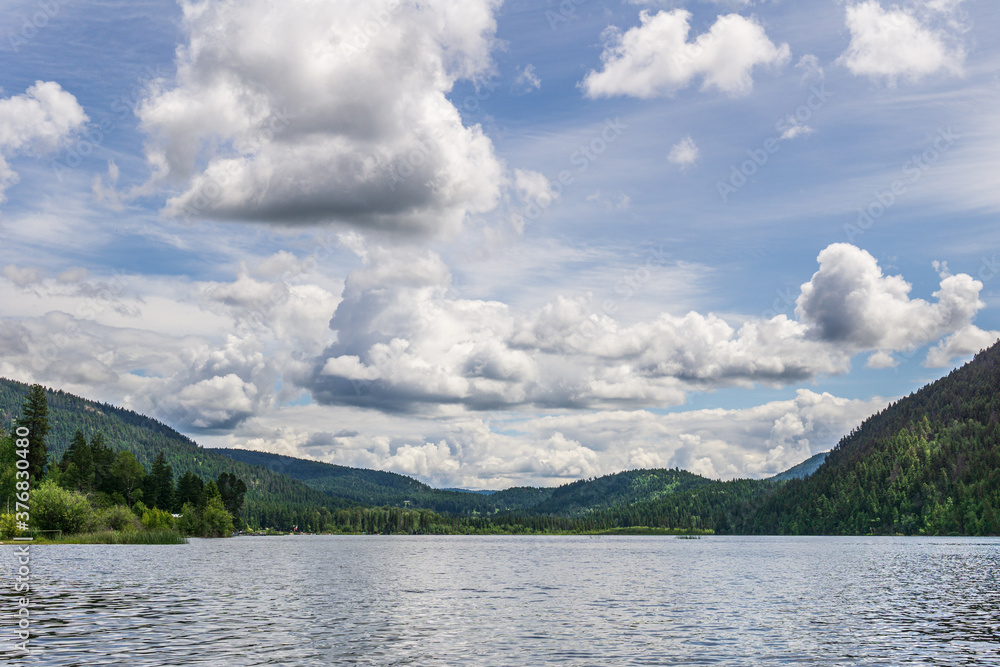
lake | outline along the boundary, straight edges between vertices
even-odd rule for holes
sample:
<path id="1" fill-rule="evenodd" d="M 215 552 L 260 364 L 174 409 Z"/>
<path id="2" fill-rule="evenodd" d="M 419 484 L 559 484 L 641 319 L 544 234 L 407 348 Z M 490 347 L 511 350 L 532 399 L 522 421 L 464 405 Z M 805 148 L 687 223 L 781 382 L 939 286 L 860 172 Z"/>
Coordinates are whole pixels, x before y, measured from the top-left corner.
<path id="1" fill-rule="evenodd" d="M 860 538 L 710 537 L 688 541 L 671 537 L 468 537 L 302 536 L 193 540 L 187 546 L 33 546 L 35 656 L 15 664 L 67 665 L 422 665 L 1000 665 L 1000 540 L 979 538 Z M 1 546 L 4 615 L 0 616 L 0 650 L 10 650 L 14 632 L 13 547 Z"/>

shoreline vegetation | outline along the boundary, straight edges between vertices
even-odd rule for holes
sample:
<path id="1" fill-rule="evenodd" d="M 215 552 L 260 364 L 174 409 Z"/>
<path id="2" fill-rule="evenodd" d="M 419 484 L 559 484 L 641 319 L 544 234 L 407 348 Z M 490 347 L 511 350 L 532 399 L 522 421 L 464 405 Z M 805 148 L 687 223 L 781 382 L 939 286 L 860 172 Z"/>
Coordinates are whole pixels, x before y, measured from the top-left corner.
<path id="1" fill-rule="evenodd" d="M 381 533 L 330 531 L 315 533 L 302 533 L 273 531 L 232 534 L 232 538 L 253 537 L 268 537 L 355 536 L 484 536 L 488 535 L 519 536 L 671 536 L 688 539 L 694 539 L 715 535 L 709 530 L 693 532 L 688 530 L 638 526 L 605 530 L 583 531 L 558 530 L 543 532 L 508 531 L 472 532 L 400 533 Z M 188 543 L 188 538 L 175 530 L 133 531 L 119 531 L 108 530 L 102 531 L 65 535 L 57 537 L 35 537 L 31 545 L 93 544 L 112 545 L 179 545 Z M 0 546 L 15 544 L 5 540 L 0 542 Z"/>
<path id="2" fill-rule="evenodd" d="M 161 450 L 148 472 L 131 451 L 123 448 L 116 452 L 107 443 L 100 429 L 88 440 L 79 428 L 58 461 L 50 457 L 46 437 L 51 429 L 46 391 L 38 384 L 30 389 L 15 424 L 18 437 L 0 432 L 0 494 L 15 502 L 14 511 L 0 514 L 0 541 L 31 536 L 33 544 L 60 543 L 119 544 L 183 544 L 187 536 L 225 537 L 244 527 L 240 514 L 247 488 L 244 482 L 226 471 L 207 483 L 189 471 L 175 485 L 173 472 Z"/>
<path id="3" fill-rule="evenodd" d="M 0 545 L 29 544 L 33 546 L 43 545 L 88 544 L 124 545 L 174 545 L 187 544 L 189 540 L 176 530 L 128 531 L 121 531 L 107 530 L 94 532 L 70 534 L 57 537 L 36 537 L 30 542 L 16 542 L 0 541 Z"/>

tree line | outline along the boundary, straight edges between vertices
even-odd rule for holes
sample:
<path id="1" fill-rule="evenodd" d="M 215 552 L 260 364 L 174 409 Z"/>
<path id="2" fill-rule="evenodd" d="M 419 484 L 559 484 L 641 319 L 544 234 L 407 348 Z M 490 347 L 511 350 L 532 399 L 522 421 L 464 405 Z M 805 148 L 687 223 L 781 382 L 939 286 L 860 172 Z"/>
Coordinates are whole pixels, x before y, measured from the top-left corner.
<path id="1" fill-rule="evenodd" d="M 225 471 L 207 482 L 189 471 L 175 481 L 173 471 L 161 450 L 148 471 L 129 450 L 114 451 L 106 442 L 103 432 L 97 430 L 89 441 L 79 428 L 58 462 L 49 460 L 47 437 L 50 431 L 48 404 L 45 389 L 37 384 L 28 393 L 19 416 L 14 423 L 15 429 L 27 429 L 27 482 L 16 477 L 18 450 L 14 434 L 0 434 L 0 492 L 9 500 L 20 489 L 31 488 L 30 503 L 31 528 L 43 531 L 60 531 L 66 534 L 107 530 L 165 530 L 191 536 L 215 537 L 228 535 L 244 526 L 241 514 L 248 489 L 243 480 Z M 9 512 L 0 517 L 0 533 L 9 538 L 17 529 L 14 514 Z"/>

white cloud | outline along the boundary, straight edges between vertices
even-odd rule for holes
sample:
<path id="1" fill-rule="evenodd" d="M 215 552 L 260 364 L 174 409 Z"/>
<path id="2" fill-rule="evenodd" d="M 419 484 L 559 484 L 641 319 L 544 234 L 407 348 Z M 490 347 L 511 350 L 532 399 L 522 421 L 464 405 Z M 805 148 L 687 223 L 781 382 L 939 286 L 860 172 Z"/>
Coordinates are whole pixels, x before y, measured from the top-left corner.
<path id="1" fill-rule="evenodd" d="M 308 359 L 313 358 L 334 340 L 327 323 L 339 300 L 337 295 L 316 283 L 307 263 L 292 261 L 289 253 L 277 254 L 241 271 L 233 282 L 193 283 L 166 278 L 150 279 L 137 276 L 90 277 L 82 270 L 68 270 L 52 280 L 37 270 L 6 266 L 0 292 L 7 316 L 0 318 L 0 374 L 26 381 L 39 381 L 104 400 L 114 400 L 185 430 L 215 431 L 228 429 L 269 407 L 272 402 L 300 392 L 291 379 L 309 373 Z M 253 277 L 253 273 L 272 273 L 281 268 L 280 275 L 265 281 Z M 289 378 L 281 393 L 274 389 L 283 375 Z M 15 280 L 30 286 L 30 292 L 13 286 Z"/>
<path id="2" fill-rule="evenodd" d="M 876 369 L 889 368 L 897 366 L 899 362 L 890 353 L 883 351 L 877 351 L 870 355 L 866 363 L 866 367 Z"/>
<path id="3" fill-rule="evenodd" d="M 2 271 L 2 276 L 21 288 L 26 288 L 41 282 L 44 277 L 44 270 L 39 267 L 21 267 L 11 264 L 4 267 Z"/>
<path id="4" fill-rule="evenodd" d="M 820 269 L 802 289 L 799 317 L 749 318 L 736 324 L 711 313 L 661 314 L 628 326 L 601 312 L 587 295 L 559 296 L 540 308 L 515 308 L 500 301 L 457 297 L 447 265 L 433 253 L 411 249 L 386 250 L 351 235 L 344 240 L 362 256 L 365 265 L 349 274 L 340 297 L 336 287 L 326 288 L 310 263 L 286 251 L 248 263 L 229 281 L 191 284 L 124 276 L 125 289 L 76 269 L 58 278 L 12 269 L 5 273 L 30 281 L 30 292 L 0 280 L 0 294 L 12 315 L 0 319 L 0 375 L 57 386 L 144 412 L 218 444 L 236 444 L 413 474 L 442 485 L 495 487 L 519 483 L 547 484 L 639 466 L 679 466 L 714 477 L 772 474 L 830 446 L 865 416 L 882 407 L 882 401 L 849 401 L 807 391 L 758 408 L 653 414 L 641 408 L 681 405 L 689 393 L 760 382 L 773 387 L 847 370 L 854 353 L 869 352 L 869 366 L 881 367 L 925 342 L 938 343 L 927 356 L 927 365 L 945 363 L 994 341 L 999 334 L 979 331 L 971 321 L 979 307 L 979 283 L 940 264 L 941 286 L 932 302 L 909 298 L 909 286 L 897 276 L 884 276 L 869 254 L 851 246 L 832 246 L 819 254 Z M 284 409 L 281 404 L 300 397 L 308 390 L 319 405 Z M 213 323 L 194 335 L 190 324 L 165 334 L 167 322 Z M 37 303 L 50 311 L 31 315 L 24 304 Z"/>
<path id="5" fill-rule="evenodd" d="M 376 422 L 339 407 L 316 406 L 299 407 L 266 414 L 245 423 L 232 434 L 215 440 L 219 446 L 238 446 L 318 459 L 343 465 L 357 465 L 414 475 L 435 485 L 474 488 L 503 488 L 515 485 L 548 485 L 640 467 L 682 467 L 713 478 L 766 477 L 786 469 L 819 452 L 828 450 L 855 426 L 888 403 L 885 399 L 851 400 L 800 389 L 790 398 L 744 409 L 727 410 L 715 409 L 658 414 L 642 410 L 624 410 L 546 414 L 492 413 L 487 417 L 464 413 L 430 422 L 417 416 L 385 415 Z M 338 435 L 325 432 L 331 420 L 344 429 Z"/>
<path id="6" fill-rule="evenodd" d="M 458 79 L 478 79 L 490 72 L 497 0 L 432 0 L 423 3 L 285 0 L 250 0 L 238 3 L 182 1 L 187 42 L 179 51 L 176 84 L 161 81 L 136 111 L 148 136 L 147 155 L 156 183 L 168 178 L 182 185 L 183 192 L 167 202 L 166 213 L 181 216 L 246 219 L 289 224 L 339 221 L 367 228 L 423 232 L 455 231 L 468 214 L 492 210 L 498 201 L 505 170 L 480 126 L 467 127 L 446 95 Z"/>
<path id="7" fill-rule="evenodd" d="M 884 276 L 873 256 L 853 246 L 836 243 L 819 254 L 820 269 L 801 289 L 794 320 L 781 315 L 769 319 L 749 317 L 738 326 L 712 313 L 662 314 L 626 327 L 598 310 L 589 295 L 559 296 L 534 312 L 517 312 L 504 303 L 455 297 L 450 272 L 438 256 L 431 253 L 368 248 L 365 267 L 348 276 L 342 300 L 329 324 L 338 338 L 315 363 L 310 389 L 320 403 L 365 406 L 390 412 L 431 411 L 455 404 L 473 409 L 634 407 L 683 404 L 687 392 L 758 383 L 776 386 L 849 371 L 851 357 L 861 352 L 876 352 L 869 365 L 886 365 L 892 351 L 909 351 L 967 329 L 983 304 L 978 298 L 983 285 L 967 275 L 942 275 L 936 302 L 909 298 L 910 285 L 898 276 Z M 957 343 L 940 354 L 966 349 Z"/>
<path id="8" fill-rule="evenodd" d="M 87 122 L 88 118 L 74 96 L 64 90 L 55 82 L 36 81 L 24 94 L 0 99 L 0 203 L 6 200 L 5 191 L 20 179 L 7 161 L 15 154 L 29 150 L 39 153 L 51 151 L 58 147 L 70 136 Z"/>
<path id="9" fill-rule="evenodd" d="M 526 92 L 541 88 L 541 80 L 536 74 L 534 65 L 530 64 L 519 70 L 514 83 L 516 89 Z"/>
<path id="10" fill-rule="evenodd" d="M 668 161 L 679 166 L 682 170 L 688 168 L 698 160 L 700 154 L 700 150 L 694 140 L 689 135 L 673 146 L 667 156 Z"/>
<path id="11" fill-rule="evenodd" d="M 801 57 L 795 67 L 803 72 L 802 79 L 802 83 L 806 84 L 813 80 L 823 80 L 825 77 L 825 72 L 819 61 L 818 57 L 812 54 L 806 54 Z"/>
<path id="12" fill-rule="evenodd" d="M 789 45 L 776 46 L 767 36 L 762 26 L 754 20 L 734 14 L 719 16 L 709 31 L 688 42 L 690 12 L 679 9 L 650 15 L 647 11 L 640 12 L 641 25 L 623 33 L 615 27 L 606 31 L 606 45 L 602 55 L 603 67 L 601 71 L 590 71 L 581 84 L 588 97 L 605 97 L 624 95 L 645 99 L 669 95 L 689 85 L 697 77 L 703 77 L 702 89 L 716 88 L 727 94 L 735 96 L 747 94 L 751 90 L 753 82 L 751 72 L 755 66 L 782 66 L 790 57 Z"/>
<path id="13" fill-rule="evenodd" d="M 944 270 L 941 274 L 940 290 L 934 293 L 936 303 L 908 297 L 912 286 L 900 276 L 885 276 L 874 257 L 850 244 L 832 244 L 818 256 L 820 267 L 809 283 L 804 284 L 795 311 L 802 321 L 811 325 L 815 336 L 824 341 L 851 346 L 856 350 L 904 350 L 922 346 L 964 329 L 985 305 L 978 297 L 984 285 L 967 274 L 949 275 Z"/>
<path id="14" fill-rule="evenodd" d="M 929 25 L 935 18 L 934 13 L 951 12 L 958 6 L 958 2 L 939 2 L 907 8 L 895 6 L 887 10 L 876 0 L 867 1 L 847 6 L 846 21 L 851 34 L 850 44 L 839 60 L 854 74 L 893 82 L 900 77 L 915 80 L 942 71 L 957 75 L 961 73 L 965 54 L 962 46 L 944 30 L 934 28 Z"/>
<path id="15" fill-rule="evenodd" d="M 931 368 L 943 368 L 949 366 L 953 359 L 967 356 L 978 352 L 996 343 L 1000 336 L 1000 331 L 984 331 L 971 324 L 949 336 L 929 350 L 924 365 Z"/>
<path id="16" fill-rule="evenodd" d="M 801 136 L 807 136 L 814 132 L 813 128 L 800 122 L 793 116 L 786 119 L 786 124 L 787 126 L 780 136 L 780 140 L 791 140 Z"/>

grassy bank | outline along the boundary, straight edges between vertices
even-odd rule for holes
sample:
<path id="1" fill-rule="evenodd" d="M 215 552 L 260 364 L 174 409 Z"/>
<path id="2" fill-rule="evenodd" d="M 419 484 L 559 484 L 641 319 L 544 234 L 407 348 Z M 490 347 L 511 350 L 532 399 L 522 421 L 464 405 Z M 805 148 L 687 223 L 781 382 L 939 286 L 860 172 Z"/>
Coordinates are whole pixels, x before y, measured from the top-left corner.
<path id="1" fill-rule="evenodd" d="M 186 544 L 188 540 L 178 532 L 173 530 L 123 531 L 106 530 L 106 531 L 73 534 L 60 537 L 39 537 L 32 541 L 32 545 L 45 544 L 110 544 L 133 545 L 171 545 Z"/>
<path id="2" fill-rule="evenodd" d="M 695 536 L 714 535 L 714 530 L 698 530 L 671 528 L 638 526 L 634 527 L 625 527 L 593 532 L 586 534 L 601 535 L 658 535 L 681 536 Z"/>

